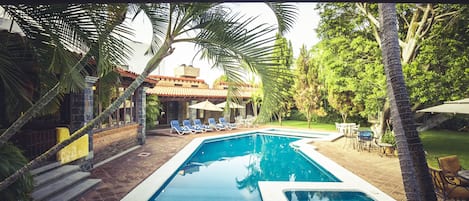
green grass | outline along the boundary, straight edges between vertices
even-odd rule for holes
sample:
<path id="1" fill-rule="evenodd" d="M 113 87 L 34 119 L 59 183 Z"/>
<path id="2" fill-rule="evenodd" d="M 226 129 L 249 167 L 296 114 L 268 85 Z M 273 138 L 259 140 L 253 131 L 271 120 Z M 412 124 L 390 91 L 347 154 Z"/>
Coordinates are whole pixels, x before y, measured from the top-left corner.
<path id="1" fill-rule="evenodd" d="M 420 137 L 427 153 L 427 160 L 429 165 L 434 167 L 438 167 L 438 163 L 436 159 L 438 157 L 450 155 L 457 155 L 463 168 L 469 169 L 469 133 L 458 132 L 445 130 L 431 130 L 420 133 Z M 309 128 L 306 121 L 287 120 L 282 122 L 282 126 L 290 127 L 305 128 Z M 334 131 L 336 130 L 334 124 L 312 123 L 311 125 L 311 129 Z M 278 122 L 271 122 L 267 125 L 274 125 L 279 126 Z M 361 127 L 360 130 L 366 130 L 370 128 L 364 127 L 366 128 Z"/>
<path id="2" fill-rule="evenodd" d="M 287 121 L 282 121 L 282 126 L 289 127 L 306 128 L 306 129 L 308 128 L 308 124 L 307 121 L 289 120 L 285 120 Z M 311 125 L 311 129 L 325 130 L 330 131 L 334 131 L 336 130 L 335 125 L 331 124 L 318 123 L 312 122 Z M 270 122 L 266 124 L 268 125 L 272 125 L 279 126 L 279 125 L 278 121 L 274 122 Z"/>
<path id="3" fill-rule="evenodd" d="M 420 135 L 424 148 L 427 152 L 427 160 L 430 166 L 438 167 L 438 163 L 436 159 L 438 157 L 450 155 L 457 155 L 462 167 L 469 170 L 469 133 L 458 132 L 445 130 L 429 130 L 431 131 L 422 132 Z"/>

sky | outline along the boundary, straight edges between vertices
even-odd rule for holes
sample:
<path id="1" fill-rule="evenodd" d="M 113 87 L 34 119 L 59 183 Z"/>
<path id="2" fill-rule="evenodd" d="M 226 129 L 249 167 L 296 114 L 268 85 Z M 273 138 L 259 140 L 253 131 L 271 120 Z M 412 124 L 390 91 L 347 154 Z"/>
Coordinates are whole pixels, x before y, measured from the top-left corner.
<path id="1" fill-rule="evenodd" d="M 199 79 L 204 79 L 206 83 L 211 86 L 214 80 L 224 73 L 220 70 L 211 68 L 211 64 L 204 60 L 193 59 L 196 50 L 192 44 L 188 43 L 174 44 L 175 52 L 163 60 L 158 69 L 150 74 L 159 75 L 174 76 L 174 68 L 182 64 L 191 64 L 195 67 L 200 68 L 200 75 Z M 291 41 L 295 58 L 298 56 L 300 48 L 304 43 L 309 49 L 318 42 L 315 30 L 319 22 L 319 17 L 316 10 L 314 10 L 316 3 L 295 3 L 298 8 L 298 16 L 295 24 L 292 30 L 284 36 Z M 150 56 L 142 56 L 148 47 L 151 40 L 151 27 L 147 18 L 136 18 L 132 23 L 136 33 L 135 40 L 141 42 L 132 45 L 134 49 L 134 54 L 128 62 L 129 70 L 138 73 L 142 72 Z M 256 20 L 260 23 L 267 23 L 272 25 L 276 25 L 276 20 L 272 11 L 263 3 L 226 3 L 234 11 L 238 11 L 248 16 L 259 16 Z"/>

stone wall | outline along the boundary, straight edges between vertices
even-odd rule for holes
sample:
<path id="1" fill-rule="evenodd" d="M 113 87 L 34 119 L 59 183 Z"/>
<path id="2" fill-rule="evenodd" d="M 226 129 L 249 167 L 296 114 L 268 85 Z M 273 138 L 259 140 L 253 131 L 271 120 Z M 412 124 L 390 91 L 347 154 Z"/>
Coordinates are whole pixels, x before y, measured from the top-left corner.
<path id="1" fill-rule="evenodd" d="M 107 130 L 93 133 L 93 139 L 94 156 L 93 163 L 95 164 L 113 156 L 134 146 L 138 145 L 137 135 L 138 133 L 138 129 L 139 125 L 136 123 L 116 128 Z"/>

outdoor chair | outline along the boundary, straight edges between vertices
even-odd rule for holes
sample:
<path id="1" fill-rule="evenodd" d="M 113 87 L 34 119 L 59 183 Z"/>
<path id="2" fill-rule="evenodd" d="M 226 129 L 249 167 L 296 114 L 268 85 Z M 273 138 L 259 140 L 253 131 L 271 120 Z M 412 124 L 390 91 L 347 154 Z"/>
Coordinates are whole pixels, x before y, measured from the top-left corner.
<path id="1" fill-rule="evenodd" d="M 241 125 L 245 127 L 246 127 L 245 122 L 246 118 L 245 120 L 242 116 L 237 116 L 236 115 L 235 120 L 236 125 L 240 125 L 241 127 Z"/>
<path id="2" fill-rule="evenodd" d="M 460 164 L 458 157 L 455 155 L 449 155 L 451 156 L 447 156 L 438 158 L 438 161 L 440 168 L 447 179 L 452 181 L 453 183 L 462 185 L 467 186 L 469 187 L 469 181 L 465 179 L 458 175 L 458 171 L 464 170 L 463 169 Z"/>
<path id="3" fill-rule="evenodd" d="M 194 119 L 193 121 L 195 126 L 200 128 L 205 131 L 213 131 L 213 127 L 212 129 L 209 125 L 202 124 L 201 120 L 199 119 Z"/>
<path id="4" fill-rule="evenodd" d="M 193 132 L 189 129 L 183 126 L 181 127 L 179 124 L 178 120 L 171 120 L 170 123 L 171 128 L 170 132 L 171 134 L 174 129 L 179 135 L 182 135 L 191 133 Z"/>
<path id="5" fill-rule="evenodd" d="M 339 133 L 343 134 L 343 135 L 345 139 L 344 148 L 347 147 L 352 146 L 353 149 L 355 149 L 358 147 L 358 143 L 357 139 L 359 126 L 354 123 L 342 123 L 338 125 L 340 130 Z"/>
<path id="6" fill-rule="evenodd" d="M 371 143 L 373 139 L 373 133 L 370 131 L 359 131 L 358 134 L 357 138 L 358 142 L 358 151 L 361 151 L 365 149 L 366 148 L 367 148 L 369 152 L 371 149 Z"/>
<path id="7" fill-rule="evenodd" d="M 446 177 L 441 169 L 434 168 L 432 167 L 428 167 L 431 176 L 435 191 L 436 194 L 444 200 L 469 200 L 469 186 L 463 186 L 454 182 L 453 180 L 448 179 L 448 177 Z"/>
<path id="8" fill-rule="evenodd" d="M 230 123 L 226 122 L 226 121 L 224 117 L 220 117 L 219 119 L 219 123 L 223 125 L 224 127 L 230 129 L 228 130 L 236 129 L 237 127 L 237 125 L 233 123 Z"/>
<path id="9" fill-rule="evenodd" d="M 203 129 L 199 127 L 193 126 L 190 121 L 191 120 L 185 119 L 187 120 L 183 120 L 183 126 L 187 128 L 193 132 L 194 133 L 202 133 L 203 131 Z"/>
<path id="10" fill-rule="evenodd" d="M 208 122 L 210 127 L 218 131 L 223 130 L 227 129 L 222 125 L 220 124 L 217 124 L 214 118 L 208 118 Z"/>
<path id="11" fill-rule="evenodd" d="M 255 123 L 256 117 L 255 117 L 251 115 L 247 115 L 245 121 L 244 119 L 245 127 L 251 128 L 249 127 L 254 127 L 252 128 L 256 127 Z"/>

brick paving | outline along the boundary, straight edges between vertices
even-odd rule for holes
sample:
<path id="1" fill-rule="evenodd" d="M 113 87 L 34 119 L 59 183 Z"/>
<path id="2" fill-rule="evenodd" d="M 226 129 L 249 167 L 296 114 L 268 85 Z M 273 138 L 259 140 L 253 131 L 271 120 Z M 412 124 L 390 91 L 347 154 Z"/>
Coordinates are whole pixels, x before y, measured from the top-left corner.
<path id="1" fill-rule="evenodd" d="M 147 132 L 147 137 L 146 144 L 122 156 L 92 170 L 91 175 L 92 178 L 99 178 L 103 180 L 97 187 L 85 194 L 78 200 L 83 201 L 107 201 L 120 200 L 136 186 L 173 156 L 193 139 L 197 137 L 225 134 L 233 132 L 246 131 L 250 129 L 242 128 L 231 131 L 209 132 L 202 134 L 180 136 L 173 134 L 169 134 L 169 130 L 158 130 Z M 312 143 L 318 148 L 318 151 L 367 181 L 397 200 L 405 200 L 405 198 L 399 164 L 397 157 L 381 157 L 375 152 L 359 152 L 350 148 L 344 148 L 343 144 L 345 140 L 342 138 L 332 142 L 316 142 Z"/>

